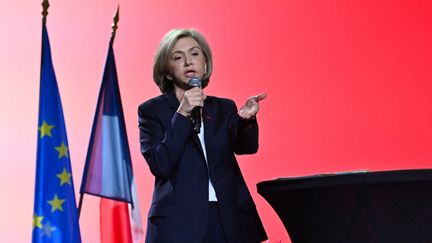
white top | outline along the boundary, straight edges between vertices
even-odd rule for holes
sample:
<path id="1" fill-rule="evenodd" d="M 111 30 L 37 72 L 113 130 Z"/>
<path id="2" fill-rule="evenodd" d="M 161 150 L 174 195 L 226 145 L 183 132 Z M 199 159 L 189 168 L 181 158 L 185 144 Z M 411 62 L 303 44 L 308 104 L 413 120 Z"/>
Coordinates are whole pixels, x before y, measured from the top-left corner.
<path id="1" fill-rule="evenodd" d="M 204 155 L 207 164 L 207 168 L 208 170 L 208 166 L 206 150 L 204 138 L 204 125 L 202 121 L 201 126 L 200 132 L 198 135 Z M 210 202 L 217 201 L 217 199 L 215 191 L 209 176 L 209 181 L 208 185 L 209 191 L 209 198 L 208 198 Z M 211 174 L 208 171 L 209 175 Z"/>

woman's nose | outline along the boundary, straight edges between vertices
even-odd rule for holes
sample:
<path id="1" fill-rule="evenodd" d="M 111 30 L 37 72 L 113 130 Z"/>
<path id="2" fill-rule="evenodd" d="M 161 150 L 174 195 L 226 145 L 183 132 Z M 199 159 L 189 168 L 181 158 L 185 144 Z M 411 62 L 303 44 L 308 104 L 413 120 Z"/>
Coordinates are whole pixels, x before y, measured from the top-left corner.
<path id="1" fill-rule="evenodd" d="M 185 60 L 185 66 L 189 66 L 193 64 L 192 59 L 192 57 L 188 56 L 186 56 L 184 60 Z"/>

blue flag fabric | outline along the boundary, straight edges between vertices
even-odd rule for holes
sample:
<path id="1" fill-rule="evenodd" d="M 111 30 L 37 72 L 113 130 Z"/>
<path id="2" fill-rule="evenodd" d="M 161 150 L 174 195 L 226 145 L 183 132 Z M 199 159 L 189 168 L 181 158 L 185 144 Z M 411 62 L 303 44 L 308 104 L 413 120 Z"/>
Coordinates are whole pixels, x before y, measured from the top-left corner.
<path id="1" fill-rule="evenodd" d="M 61 101 L 59 93 L 51 57 L 50 45 L 46 25 L 43 23 L 42 38 L 42 50 L 39 107 L 37 148 L 37 156 L 35 188 L 32 238 L 32 242 L 81 242 L 73 182 L 67 137 Z"/>
<path id="2" fill-rule="evenodd" d="M 97 104 L 96 112 L 93 125 L 80 192 L 94 195 L 125 202 L 133 203 L 131 190 L 133 177 L 131 159 L 128 142 L 119 89 L 116 67 L 112 42 L 110 43 Z"/>

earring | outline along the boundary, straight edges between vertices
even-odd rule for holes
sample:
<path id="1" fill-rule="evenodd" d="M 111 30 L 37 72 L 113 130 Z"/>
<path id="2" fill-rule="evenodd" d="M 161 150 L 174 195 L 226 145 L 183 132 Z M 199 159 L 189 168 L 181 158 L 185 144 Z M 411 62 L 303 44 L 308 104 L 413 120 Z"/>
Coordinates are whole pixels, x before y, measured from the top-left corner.
<path id="1" fill-rule="evenodd" d="M 165 77 L 169 80 L 173 80 L 171 76 L 169 75 L 168 75 Z"/>

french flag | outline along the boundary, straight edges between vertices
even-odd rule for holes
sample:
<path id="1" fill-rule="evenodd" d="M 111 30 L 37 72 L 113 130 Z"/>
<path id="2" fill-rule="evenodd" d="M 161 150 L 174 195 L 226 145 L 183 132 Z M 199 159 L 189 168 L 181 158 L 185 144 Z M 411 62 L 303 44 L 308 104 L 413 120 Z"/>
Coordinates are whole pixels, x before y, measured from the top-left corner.
<path id="1" fill-rule="evenodd" d="M 113 48 L 113 39 L 111 39 L 107 57 L 101 86 L 98 98 L 96 111 L 94 119 L 80 191 L 81 195 L 85 193 L 101 197 L 100 208 L 100 231 L 102 243 L 133 243 L 142 241 L 144 235 L 139 207 L 136 187 L 133 175 L 133 171 L 125 124 L 119 88 Z"/>

